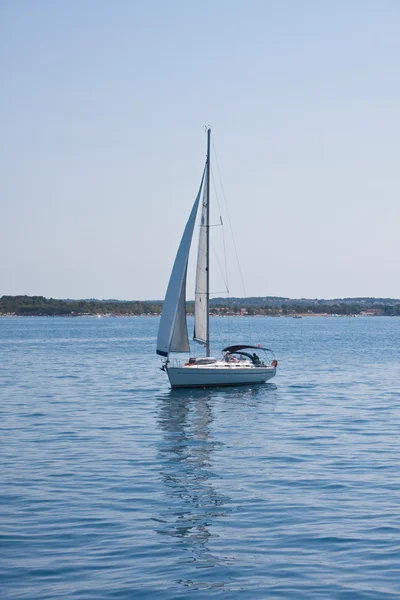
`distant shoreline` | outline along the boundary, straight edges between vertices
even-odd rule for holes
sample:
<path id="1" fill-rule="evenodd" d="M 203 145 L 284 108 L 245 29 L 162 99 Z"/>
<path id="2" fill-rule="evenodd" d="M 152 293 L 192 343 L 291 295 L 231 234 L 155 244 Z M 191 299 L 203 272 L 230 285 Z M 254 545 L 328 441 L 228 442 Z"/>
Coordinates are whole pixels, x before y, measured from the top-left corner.
<path id="1" fill-rule="evenodd" d="M 400 316 L 400 299 L 384 298 L 365 298 L 361 297 L 336 299 L 293 299 L 282 297 L 266 296 L 268 297 L 226 298 L 211 298 L 209 304 L 210 315 L 215 317 L 238 316 L 261 316 L 302 318 L 317 316 Z M 0 316 L 23 316 L 96 317 L 127 316 L 131 317 L 142 316 L 161 316 L 163 301 L 129 301 L 85 299 L 60 299 L 46 298 L 42 296 L 1 296 L 0 301 Z M 194 314 L 194 301 L 186 301 L 186 310 L 189 317 Z"/>
<path id="2" fill-rule="evenodd" d="M 323 313 L 293 314 L 288 314 L 284 315 L 280 314 L 273 315 L 273 314 L 240 315 L 236 314 L 227 314 L 221 315 L 210 313 L 210 318 L 235 318 L 235 319 L 268 317 L 269 318 L 281 318 L 288 319 L 292 318 L 296 319 L 301 318 L 358 318 L 362 317 L 366 318 L 377 317 L 399 317 L 399 314 L 390 315 L 378 314 L 333 314 Z M 162 314 L 106 314 L 99 315 L 73 314 L 53 314 L 49 315 L 43 314 L 8 314 L 0 313 L 0 319 L 29 318 L 33 317 L 38 318 L 65 318 L 69 319 L 80 318 L 92 319 L 101 318 L 160 318 Z M 187 313 L 187 317 L 193 317 L 193 313 Z"/>

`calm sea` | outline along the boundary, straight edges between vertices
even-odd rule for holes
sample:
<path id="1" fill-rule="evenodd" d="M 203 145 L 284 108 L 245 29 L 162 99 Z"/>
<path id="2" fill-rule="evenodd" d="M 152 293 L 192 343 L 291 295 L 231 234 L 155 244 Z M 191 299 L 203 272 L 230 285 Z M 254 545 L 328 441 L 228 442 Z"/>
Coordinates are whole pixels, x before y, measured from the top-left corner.
<path id="1" fill-rule="evenodd" d="M 171 392 L 154 351 L 158 318 L 0 318 L 0 491 L 0 599 L 181 599 L 186 598 L 265 599 L 399 599 L 400 590 L 400 318 L 252 318 L 212 319 L 212 328 L 217 350 L 226 343 L 253 340 L 273 348 L 279 361 L 278 376 L 267 386 Z"/>

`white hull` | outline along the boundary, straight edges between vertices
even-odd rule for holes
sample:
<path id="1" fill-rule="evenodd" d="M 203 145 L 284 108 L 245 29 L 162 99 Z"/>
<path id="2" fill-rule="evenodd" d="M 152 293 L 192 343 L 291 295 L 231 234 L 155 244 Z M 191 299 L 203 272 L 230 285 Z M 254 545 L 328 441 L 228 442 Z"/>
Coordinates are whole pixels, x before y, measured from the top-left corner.
<path id="1" fill-rule="evenodd" d="M 168 367 L 167 371 L 170 382 L 172 388 L 206 387 L 229 386 L 252 384 L 260 384 L 264 383 L 276 375 L 276 368 L 271 366 L 261 367 L 233 367 L 229 365 L 219 366 L 173 367 Z"/>

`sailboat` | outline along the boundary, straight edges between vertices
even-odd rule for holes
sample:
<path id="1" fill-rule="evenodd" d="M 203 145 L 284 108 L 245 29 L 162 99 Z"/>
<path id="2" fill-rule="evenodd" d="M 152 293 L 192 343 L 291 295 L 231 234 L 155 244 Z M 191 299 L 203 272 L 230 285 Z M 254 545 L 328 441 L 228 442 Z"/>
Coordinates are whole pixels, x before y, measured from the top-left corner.
<path id="1" fill-rule="evenodd" d="M 177 253 L 167 289 L 159 326 L 156 352 L 165 359 L 161 369 L 167 372 L 172 388 L 205 387 L 262 384 L 275 376 L 278 364 L 272 351 L 259 345 L 235 344 L 222 349 L 223 357 L 218 359 L 210 355 L 210 325 L 209 314 L 210 280 L 210 145 L 211 129 L 207 127 L 207 157 L 198 193 L 186 224 Z M 173 353 L 190 353 L 190 349 L 186 315 L 186 281 L 189 255 L 197 214 L 201 203 L 201 214 L 196 273 L 194 318 L 195 322 L 193 339 L 205 348 L 205 357 L 189 357 L 186 362 L 170 357 Z"/>

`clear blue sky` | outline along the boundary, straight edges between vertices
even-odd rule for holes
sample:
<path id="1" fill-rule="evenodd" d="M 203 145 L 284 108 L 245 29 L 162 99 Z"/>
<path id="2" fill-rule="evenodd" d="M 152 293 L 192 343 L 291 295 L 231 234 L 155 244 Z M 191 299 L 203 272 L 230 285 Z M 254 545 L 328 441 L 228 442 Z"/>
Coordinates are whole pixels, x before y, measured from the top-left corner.
<path id="1" fill-rule="evenodd" d="M 0 7 L 0 294 L 35 294 L 56 297 L 163 298 L 178 243 L 198 187 L 205 155 L 204 124 L 211 124 L 247 295 L 283 295 L 293 297 L 383 296 L 400 297 L 400 125 L 399 112 L 400 1 L 339 0 L 332 2 L 309 0 L 102 1 L 2 0 Z M 230 289 L 233 296 L 244 294 L 228 243 Z"/>

